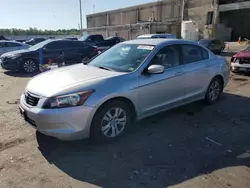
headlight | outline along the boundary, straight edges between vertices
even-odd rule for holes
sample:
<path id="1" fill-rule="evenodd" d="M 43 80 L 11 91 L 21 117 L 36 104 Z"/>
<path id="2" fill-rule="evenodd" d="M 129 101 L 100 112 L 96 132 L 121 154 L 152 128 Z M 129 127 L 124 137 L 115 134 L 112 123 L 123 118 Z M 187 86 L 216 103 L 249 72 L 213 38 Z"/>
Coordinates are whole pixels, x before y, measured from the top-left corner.
<path id="1" fill-rule="evenodd" d="M 15 59 L 21 56 L 20 54 L 15 54 L 7 56 L 12 59 Z"/>
<path id="2" fill-rule="evenodd" d="M 94 91 L 95 90 L 90 90 L 82 92 L 66 95 L 49 98 L 45 103 L 43 107 L 44 108 L 46 109 L 61 108 L 73 107 L 82 105 Z"/>

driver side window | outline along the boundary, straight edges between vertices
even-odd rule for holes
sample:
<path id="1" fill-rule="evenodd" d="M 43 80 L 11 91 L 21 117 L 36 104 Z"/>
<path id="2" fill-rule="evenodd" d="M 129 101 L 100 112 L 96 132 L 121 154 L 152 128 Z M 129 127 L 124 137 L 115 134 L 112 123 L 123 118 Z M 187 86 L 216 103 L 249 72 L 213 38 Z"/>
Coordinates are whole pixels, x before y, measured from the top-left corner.
<path id="1" fill-rule="evenodd" d="M 180 65 L 181 64 L 180 60 L 179 51 L 177 47 L 178 46 L 169 46 L 162 48 L 153 58 L 150 64 L 153 65 L 151 64 L 157 65 L 161 65 L 165 67 L 165 69 L 175 67 Z"/>

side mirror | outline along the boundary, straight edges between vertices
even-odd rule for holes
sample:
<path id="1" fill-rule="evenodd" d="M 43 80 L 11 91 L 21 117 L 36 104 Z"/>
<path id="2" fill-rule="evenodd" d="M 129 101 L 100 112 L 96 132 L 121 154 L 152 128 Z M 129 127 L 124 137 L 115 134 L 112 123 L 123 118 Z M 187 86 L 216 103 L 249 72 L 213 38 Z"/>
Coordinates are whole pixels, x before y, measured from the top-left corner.
<path id="1" fill-rule="evenodd" d="M 147 68 L 147 73 L 152 74 L 162 74 L 163 73 L 165 68 L 163 67 L 165 66 L 159 65 L 152 65 Z"/>

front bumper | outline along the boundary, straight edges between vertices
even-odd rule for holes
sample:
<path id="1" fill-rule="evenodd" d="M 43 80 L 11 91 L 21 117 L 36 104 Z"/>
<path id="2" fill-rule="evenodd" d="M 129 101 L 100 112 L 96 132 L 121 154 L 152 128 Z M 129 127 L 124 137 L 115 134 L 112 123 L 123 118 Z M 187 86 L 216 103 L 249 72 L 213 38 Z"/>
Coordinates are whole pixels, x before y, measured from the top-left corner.
<path id="1" fill-rule="evenodd" d="M 3 69 L 10 70 L 14 70 L 12 71 L 18 70 L 20 69 L 20 65 L 19 61 L 15 59 L 11 59 L 3 60 L 0 59 L 0 64 Z"/>
<path id="2" fill-rule="evenodd" d="M 233 72 L 250 72 L 250 64 L 243 64 L 235 63 L 231 62 L 230 67 Z"/>
<path id="3" fill-rule="evenodd" d="M 24 110 L 25 116 L 25 120 L 33 127 L 40 132 L 46 135 L 50 136 L 55 137 L 62 140 L 76 140 L 85 138 L 89 137 L 90 131 L 90 127 L 91 123 L 94 113 L 94 109 L 90 107 L 83 106 L 70 108 L 54 109 L 42 109 L 39 105 L 39 103 L 37 107 L 30 107 L 25 101 L 24 95 L 22 95 L 20 101 L 20 107 Z M 45 97 L 39 100 L 44 103 Z"/>

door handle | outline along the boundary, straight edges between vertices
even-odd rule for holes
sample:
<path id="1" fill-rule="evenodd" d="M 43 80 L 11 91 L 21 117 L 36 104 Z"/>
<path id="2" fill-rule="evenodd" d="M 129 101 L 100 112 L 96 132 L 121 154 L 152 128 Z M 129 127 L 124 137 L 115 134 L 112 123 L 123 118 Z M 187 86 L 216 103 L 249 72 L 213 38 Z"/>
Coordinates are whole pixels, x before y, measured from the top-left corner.
<path id="1" fill-rule="evenodd" d="M 183 72 L 181 71 L 178 72 L 177 73 L 176 71 L 175 76 L 179 76 L 183 74 Z"/>

